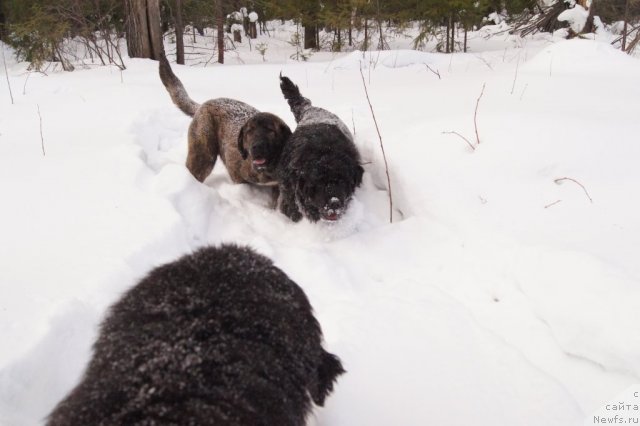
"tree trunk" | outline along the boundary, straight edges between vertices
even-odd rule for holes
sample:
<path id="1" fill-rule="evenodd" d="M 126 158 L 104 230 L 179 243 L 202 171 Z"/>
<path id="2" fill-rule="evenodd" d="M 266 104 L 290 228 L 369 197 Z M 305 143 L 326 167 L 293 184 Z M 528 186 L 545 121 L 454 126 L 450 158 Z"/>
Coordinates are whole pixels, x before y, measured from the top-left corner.
<path id="1" fill-rule="evenodd" d="M 158 60 L 163 50 L 160 16 L 159 0 L 125 0 L 125 6 L 127 17 L 126 26 L 127 30 L 126 35 L 127 46 L 130 58 L 148 58 Z"/>
<path id="2" fill-rule="evenodd" d="M 449 46 L 450 40 L 450 20 L 447 20 L 446 33 L 445 54 L 446 53 L 450 53 L 450 44 Z"/>
<path id="3" fill-rule="evenodd" d="M 217 36 L 218 58 L 218 63 L 224 64 L 224 39 L 225 35 L 224 30 L 224 17 L 222 5 L 222 0 L 217 0 L 216 5 Z"/>
<path id="4" fill-rule="evenodd" d="M 184 49 L 184 28 L 182 18 L 182 0 L 175 0 L 175 22 L 176 44 L 176 62 L 183 65 L 185 64 Z"/>
<path id="5" fill-rule="evenodd" d="M 589 9 L 589 13 L 586 21 L 581 33 L 590 33 L 595 31 L 594 20 L 596 4 L 596 0 L 592 0 Z"/>
<path id="6" fill-rule="evenodd" d="M 316 26 L 311 24 L 307 22 L 303 24 L 304 26 L 304 49 L 312 49 L 317 48 L 316 37 Z"/>
<path id="7" fill-rule="evenodd" d="M 368 19 L 369 18 L 365 17 L 364 28 L 364 34 L 363 51 L 367 51 L 368 49 Z"/>
<path id="8" fill-rule="evenodd" d="M 626 0 L 625 5 L 624 22 L 623 31 L 622 46 L 622 51 L 626 51 L 627 38 L 628 24 L 629 12 L 630 0 Z"/>
<path id="9" fill-rule="evenodd" d="M 455 21 L 453 18 L 453 13 L 450 17 L 451 25 L 451 41 L 450 45 L 451 49 L 451 53 L 454 53 L 455 51 Z"/>
<path id="10" fill-rule="evenodd" d="M 468 32 L 467 27 L 468 26 L 464 25 L 464 45 L 463 50 L 466 54 L 467 50 L 467 46 Z"/>
<path id="11" fill-rule="evenodd" d="M 4 36 L 6 20 L 6 16 L 4 14 L 2 6 L 0 4 L 0 40 L 4 40 Z"/>
<path id="12" fill-rule="evenodd" d="M 379 34 L 379 41 L 378 50 L 384 50 L 384 35 L 382 27 L 382 20 L 380 14 L 380 7 L 379 0 L 377 0 L 377 16 L 376 18 L 378 26 Z"/>

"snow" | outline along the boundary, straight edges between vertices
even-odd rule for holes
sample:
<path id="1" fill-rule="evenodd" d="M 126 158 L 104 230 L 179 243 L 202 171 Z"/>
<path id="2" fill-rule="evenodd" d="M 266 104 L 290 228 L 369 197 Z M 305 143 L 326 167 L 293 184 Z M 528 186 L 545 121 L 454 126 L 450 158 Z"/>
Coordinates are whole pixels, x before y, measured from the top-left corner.
<path id="1" fill-rule="evenodd" d="M 253 12 L 250 12 L 248 16 L 251 23 L 252 22 L 257 22 L 259 18 L 258 14 L 256 12 L 252 11 Z"/>
<path id="2" fill-rule="evenodd" d="M 582 30 L 586 22 L 589 12 L 585 8 L 580 5 L 576 4 L 570 9 L 565 10 L 558 16 L 557 20 L 564 22 L 569 22 L 572 30 L 578 33 Z"/>
<path id="3" fill-rule="evenodd" d="M 232 184 L 221 162 L 202 185 L 184 167 L 188 118 L 173 105 L 157 75 L 157 62 L 126 58 L 127 71 L 106 67 L 26 76 L 26 63 L 16 63 L 5 46 L 15 105 L 11 105 L 3 74 L 0 82 L 0 234 L 0 337 L 0 426 L 36 425 L 76 383 L 88 360 L 97 325 L 110 305 L 152 268 L 207 244 L 232 241 L 250 245 L 269 257 L 304 288 L 324 329 L 327 348 L 341 357 L 348 373 L 341 377 L 326 406 L 314 413 L 317 425 L 578 425 L 640 378 L 640 331 L 636 315 L 640 297 L 640 220 L 638 146 L 640 89 L 636 83 L 640 63 L 602 42 L 590 40 L 563 41 L 546 33 L 523 39 L 511 35 L 486 36 L 498 31 L 490 26 L 470 35 L 470 53 L 443 54 L 408 50 L 410 39 L 389 39 L 392 51 L 333 54 L 318 51 L 304 64 L 288 59 L 295 49 L 286 42 L 294 29 L 289 22 L 257 40 L 269 43 L 268 64 L 244 41 L 225 65 L 173 66 L 189 93 L 198 103 L 214 97 L 231 97 L 279 115 L 293 128 L 296 124 L 278 87 L 278 73 L 289 76 L 313 103 L 336 114 L 352 131 L 365 163 L 364 181 L 346 215 L 338 224 L 293 223 L 269 207 L 269 195 L 259 188 Z M 362 86 L 361 68 L 388 156 L 393 193 L 394 223 L 389 223 L 385 171 L 377 133 Z M 474 113 L 478 101 L 477 123 L 480 145 L 476 144 Z M 467 138 L 477 149 L 471 147 L 451 130 Z M 42 117 L 42 143 L 38 107 Z"/>

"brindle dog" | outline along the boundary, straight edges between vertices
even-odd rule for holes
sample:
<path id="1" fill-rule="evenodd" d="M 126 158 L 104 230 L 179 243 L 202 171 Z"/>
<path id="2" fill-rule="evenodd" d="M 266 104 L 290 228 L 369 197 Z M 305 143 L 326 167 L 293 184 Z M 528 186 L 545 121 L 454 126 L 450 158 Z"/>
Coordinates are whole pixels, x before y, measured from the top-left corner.
<path id="1" fill-rule="evenodd" d="M 162 55 L 160 59 L 159 73 L 163 83 L 177 107 L 186 114 L 193 117 L 188 134 L 188 153 L 186 165 L 189 170 L 198 181 L 203 182 L 211 172 L 219 155 L 226 167 L 233 182 L 238 183 L 249 183 L 272 186 L 277 185 L 275 171 L 283 146 L 291 134 L 291 130 L 283 120 L 271 113 L 260 112 L 252 106 L 237 100 L 225 98 L 214 99 L 198 104 L 190 98 L 181 82 L 173 72 L 166 57 Z"/>

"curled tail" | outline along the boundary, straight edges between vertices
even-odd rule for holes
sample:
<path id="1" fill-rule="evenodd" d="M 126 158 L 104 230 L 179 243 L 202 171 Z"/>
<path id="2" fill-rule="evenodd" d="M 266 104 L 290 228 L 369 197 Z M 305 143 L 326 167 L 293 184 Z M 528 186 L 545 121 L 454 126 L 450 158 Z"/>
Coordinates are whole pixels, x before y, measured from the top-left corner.
<path id="1" fill-rule="evenodd" d="M 167 59 L 163 51 L 159 59 L 159 72 L 161 80 L 169 93 L 173 102 L 181 111 L 190 116 L 193 116 L 200 105 L 190 98 L 181 82 L 173 72 Z"/>
<path id="2" fill-rule="evenodd" d="M 280 73 L 280 87 L 283 94 L 288 103 L 295 118 L 297 123 L 300 121 L 305 110 L 311 105 L 311 101 L 301 95 L 298 86 L 293 83 L 288 77 L 283 76 Z"/>

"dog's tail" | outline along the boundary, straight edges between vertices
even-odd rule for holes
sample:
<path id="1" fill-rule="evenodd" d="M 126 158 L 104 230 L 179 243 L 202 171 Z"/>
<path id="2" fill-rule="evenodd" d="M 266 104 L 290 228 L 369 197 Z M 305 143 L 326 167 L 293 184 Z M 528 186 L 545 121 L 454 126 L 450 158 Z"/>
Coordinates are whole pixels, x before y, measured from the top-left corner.
<path id="1" fill-rule="evenodd" d="M 181 111 L 190 116 L 193 116 L 200 105 L 190 98 L 181 82 L 173 72 L 167 59 L 163 51 L 159 60 L 159 72 L 161 80 L 169 93 L 173 102 Z"/>
<path id="2" fill-rule="evenodd" d="M 311 104 L 310 100 L 302 96 L 297 85 L 294 84 L 289 78 L 284 76 L 280 72 L 280 87 L 283 94 L 289 105 L 297 123 L 301 120 L 304 112 Z"/>

